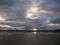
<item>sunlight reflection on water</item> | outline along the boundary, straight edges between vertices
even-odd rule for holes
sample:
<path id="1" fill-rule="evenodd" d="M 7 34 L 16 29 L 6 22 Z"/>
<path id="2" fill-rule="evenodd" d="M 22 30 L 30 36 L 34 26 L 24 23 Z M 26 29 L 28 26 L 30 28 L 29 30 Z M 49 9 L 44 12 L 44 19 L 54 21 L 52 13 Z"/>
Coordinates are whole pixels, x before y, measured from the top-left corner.
<path id="1" fill-rule="evenodd" d="M 38 34 L 36 33 L 38 32 L 33 32 L 34 35 Z"/>

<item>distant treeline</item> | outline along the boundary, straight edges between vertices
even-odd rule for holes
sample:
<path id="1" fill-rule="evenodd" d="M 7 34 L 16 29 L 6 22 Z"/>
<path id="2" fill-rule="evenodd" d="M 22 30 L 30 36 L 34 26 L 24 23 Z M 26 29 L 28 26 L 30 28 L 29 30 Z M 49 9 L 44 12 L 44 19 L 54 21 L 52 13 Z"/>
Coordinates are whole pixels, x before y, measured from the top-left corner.
<path id="1" fill-rule="evenodd" d="M 56 29 L 54 30 L 0 30 L 1 31 L 13 32 L 36 32 L 34 31 L 39 32 L 60 32 L 60 29 Z"/>
<path id="2" fill-rule="evenodd" d="M 56 32 L 60 32 L 60 29 L 55 29 Z"/>

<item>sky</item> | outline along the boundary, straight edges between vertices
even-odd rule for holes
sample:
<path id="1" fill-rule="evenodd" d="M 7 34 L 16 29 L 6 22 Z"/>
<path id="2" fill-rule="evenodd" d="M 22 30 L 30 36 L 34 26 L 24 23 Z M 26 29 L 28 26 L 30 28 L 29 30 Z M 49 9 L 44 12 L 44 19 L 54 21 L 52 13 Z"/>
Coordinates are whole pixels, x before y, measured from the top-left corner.
<path id="1" fill-rule="evenodd" d="M 42 30 L 40 29 L 45 30 L 49 30 L 60 29 L 60 0 L 0 0 L 0 29 L 4 29 L 4 30 L 7 29 L 15 29 L 22 30 L 20 29 L 25 30 L 26 30 L 35 29 L 33 28 L 37 29 Z M 3 28 L 1 28 L 1 27 L 2 27 Z"/>

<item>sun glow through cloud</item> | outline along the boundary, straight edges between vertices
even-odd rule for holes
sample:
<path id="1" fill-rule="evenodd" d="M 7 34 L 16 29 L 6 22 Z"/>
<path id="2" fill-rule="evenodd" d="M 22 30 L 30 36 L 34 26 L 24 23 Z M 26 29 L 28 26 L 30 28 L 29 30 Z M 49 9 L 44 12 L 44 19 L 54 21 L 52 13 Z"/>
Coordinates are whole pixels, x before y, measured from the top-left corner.
<path id="1" fill-rule="evenodd" d="M 35 29 L 31 29 L 35 31 L 38 29 L 34 28 Z"/>
<path id="2" fill-rule="evenodd" d="M 33 3 L 27 11 L 25 17 L 31 19 L 38 19 L 39 18 L 38 11 L 39 8 L 38 8 L 37 4 Z"/>
<path id="3" fill-rule="evenodd" d="M 0 17 L 0 21 L 4 21 L 6 20 L 2 17 Z"/>

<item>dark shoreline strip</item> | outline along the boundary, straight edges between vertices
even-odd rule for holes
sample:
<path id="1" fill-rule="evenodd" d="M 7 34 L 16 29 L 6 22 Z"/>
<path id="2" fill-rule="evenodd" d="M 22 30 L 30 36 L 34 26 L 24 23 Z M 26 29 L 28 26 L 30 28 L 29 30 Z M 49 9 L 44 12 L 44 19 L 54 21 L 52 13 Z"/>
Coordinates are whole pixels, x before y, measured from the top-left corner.
<path id="1" fill-rule="evenodd" d="M 60 32 L 60 30 L 35 30 L 37 31 L 31 30 L 0 30 L 0 32 Z"/>

